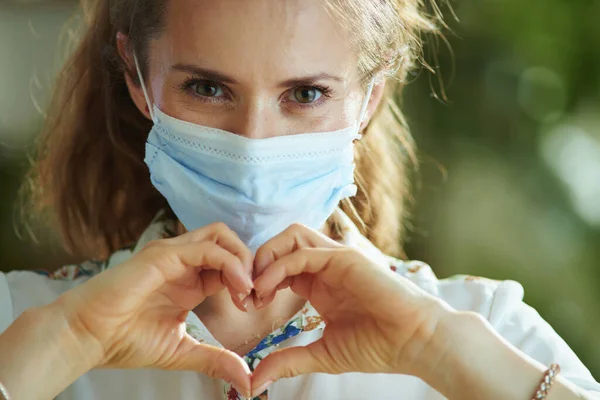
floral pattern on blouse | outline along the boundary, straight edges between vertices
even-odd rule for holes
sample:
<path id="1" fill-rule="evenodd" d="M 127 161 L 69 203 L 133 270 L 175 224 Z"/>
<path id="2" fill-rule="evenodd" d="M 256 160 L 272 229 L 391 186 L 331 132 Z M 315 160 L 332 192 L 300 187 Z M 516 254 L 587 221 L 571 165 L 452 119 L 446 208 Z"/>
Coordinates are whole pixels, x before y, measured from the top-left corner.
<path id="1" fill-rule="evenodd" d="M 72 281 L 85 276 L 93 276 L 103 270 L 104 262 L 94 261 L 89 261 L 84 263 L 75 265 L 68 265 L 58 269 L 56 271 L 52 272 L 44 270 L 37 270 L 33 271 L 50 279 L 55 280 L 61 280 Z"/>
<path id="2" fill-rule="evenodd" d="M 252 372 L 266 356 L 277 349 L 281 343 L 302 333 L 318 329 L 324 329 L 325 326 L 322 318 L 308 302 L 307 305 L 301 310 L 284 325 L 267 336 L 253 349 L 242 358 L 248 365 Z M 224 384 L 224 399 L 229 400 L 244 400 L 246 399 L 228 384 Z M 268 400 L 268 391 L 264 392 L 251 400 Z M 188 322 L 188 333 L 191 332 L 199 332 L 202 330 Z M 203 337 L 197 337 L 190 333 L 197 341 Z M 193 328 L 189 328 L 190 324 Z"/>

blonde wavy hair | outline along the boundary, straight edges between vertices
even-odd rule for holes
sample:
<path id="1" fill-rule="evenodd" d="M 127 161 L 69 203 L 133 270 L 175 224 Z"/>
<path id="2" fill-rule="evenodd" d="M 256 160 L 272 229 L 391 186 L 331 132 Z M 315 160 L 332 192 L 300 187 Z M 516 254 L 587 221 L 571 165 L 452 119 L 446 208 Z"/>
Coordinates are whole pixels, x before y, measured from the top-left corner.
<path id="1" fill-rule="evenodd" d="M 128 35 L 130 49 L 140 56 L 142 72 L 146 71 L 148 41 L 162 32 L 167 0 L 87 0 L 82 3 L 84 19 L 79 34 L 73 36 L 73 49 L 58 76 L 44 127 L 39 139 L 34 163 L 24 190 L 27 195 L 29 209 L 35 215 L 50 216 L 50 222 L 59 226 L 65 248 L 72 253 L 89 258 L 101 258 L 134 242 L 160 209 L 169 209 L 166 200 L 151 185 L 148 170 L 144 163 L 144 144 L 152 125 L 138 110 L 129 95 L 124 78 L 126 72 L 137 82 L 136 74 L 128 69 L 118 53 L 116 39 L 118 31 Z M 440 11 L 433 0 L 424 3 L 420 0 L 326 0 L 325 4 L 332 15 L 346 30 L 359 55 L 359 68 L 366 83 L 379 72 L 385 72 L 387 87 L 384 97 L 356 149 L 356 181 L 359 187 L 358 196 L 342 202 L 341 207 L 354 221 L 365 236 L 387 254 L 400 256 L 410 183 L 410 166 L 416 166 L 415 147 L 398 101 L 410 71 L 422 61 L 422 37 L 426 34 L 439 34 L 443 24 Z M 329 221 L 334 232 L 338 231 L 335 221 Z"/>

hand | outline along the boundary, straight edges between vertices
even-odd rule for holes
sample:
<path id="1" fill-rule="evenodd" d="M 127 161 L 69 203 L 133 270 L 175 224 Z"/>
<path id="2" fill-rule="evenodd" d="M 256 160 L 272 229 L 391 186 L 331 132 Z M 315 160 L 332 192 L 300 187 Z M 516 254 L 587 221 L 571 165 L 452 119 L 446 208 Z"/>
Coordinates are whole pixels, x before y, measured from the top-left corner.
<path id="1" fill-rule="evenodd" d="M 419 288 L 408 280 L 395 274 L 386 266 L 377 265 L 359 251 L 340 245 L 323 235 L 304 226 L 294 225 L 259 249 L 255 258 L 255 291 L 263 303 L 263 307 L 272 301 L 276 292 L 287 287 L 310 302 L 324 319 L 326 326 L 321 339 L 307 346 L 283 349 L 270 354 L 258 366 L 254 372 L 252 380 L 255 395 L 280 378 L 319 372 L 333 374 L 351 372 L 420 374 L 423 364 L 435 358 L 434 351 L 429 358 L 426 347 L 442 317 L 451 312 L 450 307 Z"/>
<path id="2" fill-rule="evenodd" d="M 126 262 L 102 273 L 63 295 L 57 302 L 67 317 L 68 322 L 76 336 L 86 343 L 95 343 L 98 350 L 98 367 L 113 368 L 142 368 L 151 367 L 169 370 L 192 370 L 230 382 L 243 393 L 250 392 L 250 371 L 245 362 L 233 352 L 199 343 L 186 333 L 185 322 L 186 315 L 207 297 L 227 288 L 231 294 L 233 301 L 243 310 L 240 299 L 245 300 L 252 290 L 252 254 L 234 232 L 222 224 L 215 224 L 174 238 L 151 242 L 143 250 Z"/>

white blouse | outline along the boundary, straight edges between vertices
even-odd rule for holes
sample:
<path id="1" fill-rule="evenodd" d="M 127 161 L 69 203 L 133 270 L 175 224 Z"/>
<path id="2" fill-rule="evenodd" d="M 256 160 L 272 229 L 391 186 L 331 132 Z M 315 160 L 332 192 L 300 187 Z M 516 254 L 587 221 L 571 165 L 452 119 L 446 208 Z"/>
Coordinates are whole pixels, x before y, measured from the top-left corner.
<path id="1" fill-rule="evenodd" d="M 430 293 L 442 299 L 455 309 L 474 311 L 484 316 L 502 337 L 525 353 L 545 365 L 557 362 L 561 367 L 561 376 L 588 392 L 592 397 L 600 399 L 600 385 L 569 347 L 535 310 L 523 303 L 523 286 L 513 281 L 498 281 L 467 276 L 459 276 L 438 280 L 429 266 L 421 262 L 397 260 L 384 255 L 359 233 L 348 217 L 338 211 L 344 233 L 343 244 L 358 248 L 380 264 L 389 267 Z M 193 372 L 175 372 L 149 369 L 133 370 L 104 370 L 93 370 L 82 376 L 57 397 L 58 400 L 149 400 L 170 399 L 236 400 L 244 398 L 224 382 Z M 67 290 L 85 282 L 92 276 L 127 260 L 151 240 L 173 235 L 173 222 L 157 218 L 144 233 L 134 247 L 116 252 L 105 263 L 88 261 L 84 264 L 66 266 L 53 273 L 21 271 L 0 274 L 0 334 L 26 309 L 50 303 Z M 445 398 L 420 379 L 405 375 L 348 373 L 340 375 L 313 374 L 277 381 L 258 399 L 281 400 L 298 399 L 315 400 L 330 399 L 356 400 L 391 399 L 436 400 Z M 264 338 L 258 346 L 244 357 L 251 367 L 256 366 L 267 354 L 278 348 L 305 345 L 320 339 L 324 325 L 316 310 L 308 303 L 286 325 Z M 194 313 L 190 312 L 187 319 L 188 332 L 199 341 L 222 347 Z"/>

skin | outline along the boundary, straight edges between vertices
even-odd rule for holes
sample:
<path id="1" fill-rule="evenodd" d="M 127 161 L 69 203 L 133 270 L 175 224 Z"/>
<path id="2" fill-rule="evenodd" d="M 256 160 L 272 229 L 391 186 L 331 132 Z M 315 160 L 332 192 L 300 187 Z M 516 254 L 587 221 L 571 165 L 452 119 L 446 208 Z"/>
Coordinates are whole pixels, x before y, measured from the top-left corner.
<path id="1" fill-rule="evenodd" d="M 245 396 L 258 393 L 277 379 L 315 372 L 337 373 L 354 372 L 410 374 L 419 377 L 450 399 L 527 399 L 533 393 L 545 368 L 506 343 L 479 314 L 457 312 L 389 269 L 307 227 L 294 225 L 265 244 L 254 257 L 234 232 L 223 224 L 214 224 L 173 238 L 155 241 L 127 261 L 64 293 L 58 300 L 46 306 L 27 310 L 0 336 L 0 379 L 15 399 L 50 399 L 92 368 L 154 368 L 196 371 L 232 382 Z M 355 69 L 357 56 L 345 46 L 341 31 L 324 11 L 320 0 L 267 0 L 239 1 L 179 0 L 171 2 L 166 32 L 152 44 L 149 80 L 152 99 L 163 111 L 175 117 L 254 138 L 341 129 L 357 119 L 363 91 Z M 191 310 L 217 321 L 236 324 L 239 319 L 259 327 L 275 315 L 292 313 L 308 299 L 328 323 L 322 339 L 308 346 L 280 350 L 265 358 L 252 375 L 243 360 L 233 352 L 198 343 L 185 333 L 185 317 Z M 198 64 L 233 77 L 240 83 L 227 85 L 232 97 L 227 101 L 203 102 L 178 89 L 189 75 L 171 70 L 174 63 Z M 323 72 L 341 77 L 341 82 L 325 82 L 332 88 L 331 98 L 319 107 L 304 109 L 282 100 L 295 86 L 280 87 L 282 81 Z M 588 398 L 581 391 L 559 377 L 547 400 Z M 241 313 L 240 306 L 253 291 L 262 304 L 260 312 Z M 128 78 L 130 92 L 139 109 L 147 115 L 141 90 Z M 232 340 L 229 332 L 219 331 L 215 322 L 206 317 L 208 326 L 222 343 Z M 370 116 L 378 104 L 383 87 L 379 85 L 370 101 Z M 122 56 L 131 64 L 131 55 L 124 52 L 127 37 L 119 35 Z"/>
<path id="2" fill-rule="evenodd" d="M 149 81 L 151 99 L 163 112 L 183 120 L 220 129 L 255 139 L 309 132 L 331 131 L 347 127 L 356 121 L 365 89 L 360 85 L 355 52 L 345 44 L 344 33 L 330 18 L 325 9 L 317 0 L 277 2 L 266 0 L 248 2 L 232 1 L 215 2 L 196 0 L 185 0 L 171 3 L 167 17 L 166 33 L 151 43 Z M 237 83 L 224 83 L 226 93 L 209 99 L 192 95 L 192 91 L 182 91 L 179 86 L 194 75 L 173 66 L 182 64 L 207 69 L 234 79 Z M 293 89 L 316 85 L 330 87 L 330 94 L 311 104 L 300 104 L 293 96 Z M 129 82 L 130 91 L 139 109 L 149 117 L 141 90 Z M 374 111 L 380 98 L 383 86 L 375 91 L 370 110 Z M 336 78 L 306 79 L 326 73 Z M 125 54 L 131 66 L 131 55 Z"/>
<path id="3" fill-rule="evenodd" d="M 183 0 L 170 3 L 165 33 L 150 43 L 149 72 L 145 78 L 152 103 L 165 113 L 179 119 L 224 130 L 253 139 L 310 132 L 336 131 L 356 123 L 365 94 L 357 66 L 358 55 L 346 43 L 344 31 L 334 22 L 318 0 L 277 2 L 265 0 L 247 2 Z M 249 298 L 246 306 L 253 312 L 245 313 L 240 301 L 222 292 L 208 298 L 194 310 L 218 341 L 228 348 L 235 348 L 239 354 L 245 354 L 259 341 L 254 335 L 270 333 L 274 325 L 283 323 L 303 306 L 306 301 L 288 290 L 278 294 L 277 302 L 256 312 L 257 298 Z M 143 91 L 126 75 L 131 95 L 140 111 L 150 118 Z M 371 98 L 367 115 L 372 115 L 385 89 L 382 83 L 376 87 Z M 133 57 L 125 51 L 127 36 L 119 35 L 121 54 L 129 66 L 133 65 Z M 316 100 L 302 104 L 296 96 L 308 88 Z M 192 78 L 204 79 L 192 87 L 181 89 Z M 219 79 L 196 69 L 208 70 L 231 79 Z M 239 345 L 250 339 L 247 347 Z M 327 91 L 316 89 L 325 86 Z"/>

